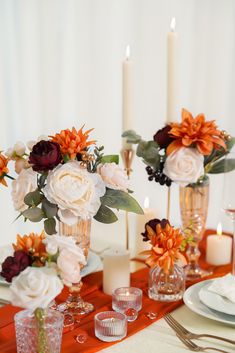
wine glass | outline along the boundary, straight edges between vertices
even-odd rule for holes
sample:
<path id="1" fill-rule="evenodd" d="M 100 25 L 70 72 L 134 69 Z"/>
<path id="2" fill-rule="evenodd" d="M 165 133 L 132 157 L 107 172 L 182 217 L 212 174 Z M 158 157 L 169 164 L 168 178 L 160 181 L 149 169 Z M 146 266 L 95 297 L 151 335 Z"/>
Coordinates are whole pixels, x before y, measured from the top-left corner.
<path id="1" fill-rule="evenodd" d="M 231 165 L 233 164 L 235 168 L 235 148 L 233 148 L 233 150 L 229 153 L 225 159 L 224 170 L 224 178 L 223 199 L 223 209 L 232 221 L 233 225 L 233 242 L 232 251 L 233 249 L 232 256 L 232 275 L 235 276 L 235 189 L 234 191 L 235 183 L 235 169 L 231 170 Z"/>

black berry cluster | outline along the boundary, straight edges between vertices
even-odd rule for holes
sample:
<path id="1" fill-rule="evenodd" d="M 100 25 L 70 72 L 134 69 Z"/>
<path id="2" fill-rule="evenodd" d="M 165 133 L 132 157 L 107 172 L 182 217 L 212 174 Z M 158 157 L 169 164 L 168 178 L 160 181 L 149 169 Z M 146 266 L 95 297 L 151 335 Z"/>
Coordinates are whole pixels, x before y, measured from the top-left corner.
<path id="1" fill-rule="evenodd" d="M 169 187 L 171 186 L 172 180 L 166 176 L 163 172 L 164 163 L 162 162 L 160 162 L 160 165 L 158 170 L 154 171 L 154 170 L 151 166 L 147 166 L 146 169 L 148 176 L 148 180 L 151 181 L 156 180 L 154 181 L 161 184 L 159 185 L 165 185 Z"/>

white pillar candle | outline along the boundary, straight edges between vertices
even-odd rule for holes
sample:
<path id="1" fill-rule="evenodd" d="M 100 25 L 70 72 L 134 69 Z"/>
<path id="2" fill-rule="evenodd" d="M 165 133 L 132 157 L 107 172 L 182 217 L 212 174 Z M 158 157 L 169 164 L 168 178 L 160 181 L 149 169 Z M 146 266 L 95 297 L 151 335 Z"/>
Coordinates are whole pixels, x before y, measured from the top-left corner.
<path id="1" fill-rule="evenodd" d="M 131 47 L 127 46 L 126 51 L 126 57 L 122 65 L 122 126 L 123 132 L 127 130 L 133 129 L 133 76 L 132 78 L 133 72 L 133 63 L 131 59 L 130 61 L 130 48 Z M 122 142 L 124 150 L 125 149 L 127 149 L 131 147 L 131 145 L 127 143 L 125 138 L 123 138 Z"/>
<path id="2" fill-rule="evenodd" d="M 177 120 L 177 106 L 178 78 L 177 76 L 178 72 L 178 52 L 177 48 L 178 36 L 175 30 L 175 18 L 173 18 L 171 22 L 171 31 L 167 35 L 167 109 L 166 122 L 168 123 L 173 122 Z"/>
<path id="3" fill-rule="evenodd" d="M 139 258 L 143 258 L 144 257 L 139 254 L 143 251 L 148 250 L 152 247 L 151 246 L 149 242 L 145 242 L 142 240 L 143 238 L 141 234 L 145 231 L 145 224 L 152 219 L 156 218 L 157 216 L 157 210 L 149 207 L 149 199 L 147 196 L 144 201 L 144 209 L 143 207 L 144 214 L 142 215 L 137 215 L 136 230 L 136 240 L 135 245 L 136 243 L 135 250 L 135 257 Z"/>
<path id="4" fill-rule="evenodd" d="M 217 234 L 207 236 L 207 242 L 206 259 L 207 263 L 214 265 L 222 265 L 229 264 L 231 261 L 232 249 L 232 239 L 230 236 L 222 235 L 222 230 L 221 223 L 219 223 L 217 229 Z"/>
<path id="5" fill-rule="evenodd" d="M 123 287 L 130 287 L 130 256 L 128 251 L 124 249 L 109 249 L 103 253 L 103 289 L 104 293 L 111 295 L 116 288 Z"/>

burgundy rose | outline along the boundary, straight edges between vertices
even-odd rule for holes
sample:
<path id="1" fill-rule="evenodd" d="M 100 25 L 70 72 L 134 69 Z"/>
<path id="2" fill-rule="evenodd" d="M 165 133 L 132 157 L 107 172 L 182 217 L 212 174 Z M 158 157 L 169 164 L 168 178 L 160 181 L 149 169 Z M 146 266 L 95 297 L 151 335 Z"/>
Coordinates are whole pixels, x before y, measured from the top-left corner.
<path id="1" fill-rule="evenodd" d="M 2 270 L 0 273 L 1 276 L 5 278 L 7 282 L 11 282 L 12 278 L 16 276 L 26 268 L 32 265 L 32 261 L 30 257 L 24 251 L 18 250 L 20 251 L 15 251 L 13 256 L 8 256 L 2 264 Z"/>
<path id="2" fill-rule="evenodd" d="M 156 231 L 156 227 L 159 223 L 161 226 L 161 228 L 165 228 L 168 223 L 170 225 L 169 221 L 166 219 L 158 220 L 160 219 L 153 219 L 151 220 L 145 224 L 145 232 L 141 233 L 143 237 L 143 241 L 147 242 L 148 241 L 149 241 L 148 233 L 147 229 L 147 225 L 152 228 L 155 233 Z"/>
<path id="3" fill-rule="evenodd" d="M 29 157 L 29 163 L 33 165 L 32 167 L 34 171 L 46 171 L 51 170 L 55 167 L 61 162 L 62 158 L 62 157 L 59 144 L 55 142 L 47 141 L 41 140 L 43 141 L 41 141 L 34 145 Z"/>
<path id="4" fill-rule="evenodd" d="M 161 148 L 159 149 L 167 148 L 170 143 L 174 140 L 169 134 L 170 129 L 171 131 L 171 127 L 170 125 L 166 125 L 165 127 L 157 131 L 153 138 L 154 138 L 154 140 L 158 145 Z"/>

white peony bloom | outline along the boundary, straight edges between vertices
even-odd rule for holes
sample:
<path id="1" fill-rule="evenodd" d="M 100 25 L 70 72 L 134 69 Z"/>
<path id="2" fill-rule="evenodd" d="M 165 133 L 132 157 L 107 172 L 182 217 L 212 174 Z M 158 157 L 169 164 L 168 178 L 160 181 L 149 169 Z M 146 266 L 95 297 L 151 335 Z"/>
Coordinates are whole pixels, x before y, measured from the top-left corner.
<path id="1" fill-rule="evenodd" d="M 125 170 L 115 163 L 105 163 L 104 165 L 100 165 L 97 170 L 98 172 L 101 176 L 106 186 L 112 189 L 121 190 L 126 192 L 129 187 L 129 181 L 126 173 Z"/>
<path id="2" fill-rule="evenodd" d="M 12 182 L 12 193 L 11 193 L 14 206 L 15 210 L 22 212 L 23 211 L 28 207 L 24 202 L 24 198 L 28 193 L 36 190 L 37 186 L 37 173 L 32 170 L 32 168 L 28 168 L 30 169 L 23 169 L 20 173 L 17 179 Z"/>
<path id="3" fill-rule="evenodd" d="M 46 197 L 51 203 L 57 204 L 58 208 L 59 208 L 58 215 L 61 221 L 69 225 L 75 224 L 78 220 L 78 218 L 86 219 L 95 216 L 101 204 L 100 197 L 104 195 L 106 190 L 105 185 L 98 173 L 90 173 L 85 169 L 80 167 L 80 163 L 77 161 L 70 161 L 62 165 L 59 165 L 53 170 L 49 172 L 47 179 L 47 184 L 43 190 Z"/>
<path id="4" fill-rule="evenodd" d="M 46 237 L 43 241 L 43 242 L 46 246 L 46 250 L 50 255 L 54 255 L 58 252 L 60 252 L 65 249 L 68 250 L 76 256 L 79 263 L 83 264 L 81 265 L 86 265 L 86 259 L 81 248 L 76 244 L 76 239 L 71 236 L 70 236 L 51 235 Z"/>
<path id="5" fill-rule="evenodd" d="M 59 274 L 64 284 L 69 287 L 80 282 L 81 278 L 80 269 L 81 271 L 81 265 L 77 256 L 72 252 L 68 249 L 63 249 L 60 253 L 57 259 L 57 265 L 59 272 Z"/>
<path id="6" fill-rule="evenodd" d="M 60 279 L 59 279 L 55 270 L 51 268 L 42 267 L 40 268 L 32 267 L 28 267 L 16 277 L 14 278 L 10 287 L 11 299 L 11 303 L 22 308 L 34 310 L 37 308 L 47 308 L 50 303 L 63 289 L 63 285 Z"/>
<path id="7" fill-rule="evenodd" d="M 181 148 L 171 153 L 166 159 L 164 166 L 163 173 L 169 177 L 172 180 L 177 183 L 181 186 L 187 186 L 188 184 L 195 183 L 204 173 L 204 159 L 203 155 L 198 152 L 196 148 L 191 148 L 181 147 Z"/>

